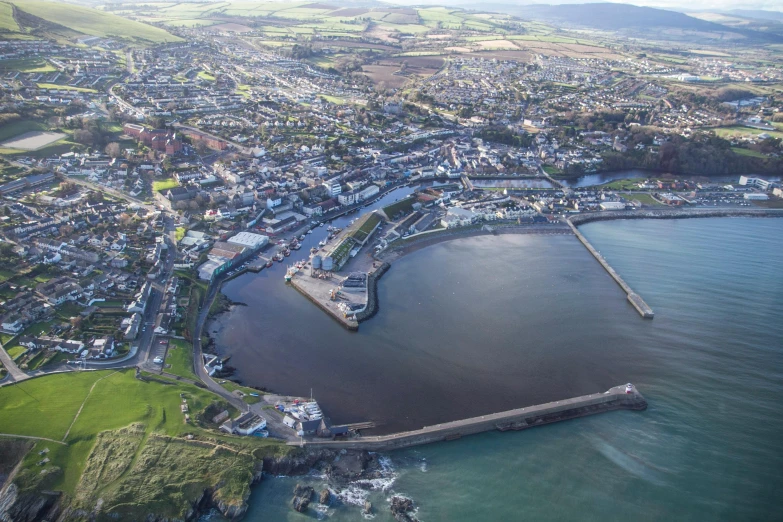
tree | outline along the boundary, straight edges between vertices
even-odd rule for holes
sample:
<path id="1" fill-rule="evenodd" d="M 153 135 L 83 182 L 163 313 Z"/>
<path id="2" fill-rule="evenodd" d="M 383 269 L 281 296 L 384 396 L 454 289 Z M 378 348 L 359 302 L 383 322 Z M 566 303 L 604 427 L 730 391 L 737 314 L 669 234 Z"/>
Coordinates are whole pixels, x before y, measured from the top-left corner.
<path id="1" fill-rule="evenodd" d="M 74 131 L 73 135 L 75 141 L 84 145 L 89 145 L 94 143 L 95 138 L 92 133 L 88 130 L 83 129 L 79 129 Z"/>
<path id="2" fill-rule="evenodd" d="M 113 158 L 119 158 L 121 155 L 121 151 L 119 143 L 115 142 L 110 142 L 105 148 L 105 153 Z"/>

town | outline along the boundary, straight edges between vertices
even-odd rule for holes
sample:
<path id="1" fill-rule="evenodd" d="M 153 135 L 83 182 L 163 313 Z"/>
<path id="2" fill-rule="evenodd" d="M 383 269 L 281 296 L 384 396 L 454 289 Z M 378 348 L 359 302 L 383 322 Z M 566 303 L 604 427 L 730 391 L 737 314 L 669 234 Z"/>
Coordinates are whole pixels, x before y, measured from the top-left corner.
<path id="1" fill-rule="evenodd" d="M 159 17 L 147 6 L 120 2 L 99 10 L 78 6 L 81 17 L 110 17 L 119 29 L 101 35 L 55 20 L 60 4 L 50 12 L 14 1 L 0 38 L 0 386 L 11 388 L 70 375 L 120 375 L 134 386 L 150 384 L 182 390 L 168 399 L 180 411 L 171 437 L 244 444 L 358 440 L 375 424 L 368 420 L 336 425 L 316 398 L 287 396 L 238 382 L 228 359 L 205 331 L 207 322 L 234 306 L 221 291 L 222 284 L 248 273 L 267 274 L 294 288 L 351 331 L 378 312 L 376 281 L 405 249 L 444 238 L 504 232 L 571 235 L 572 219 L 694 211 L 758 212 L 783 208 L 780 174 L 783 170 L 783 61 L 774 47 L 763 42 L 732 47 L 711 36 L 701 43 L 628 40 L 606 32 L 582 33 L 508 15 L 436 8 L 335 8 L 315 3 L 267 9 L 256 17 L 204 15 L 195 3 L 161 4 Z M 54 468 L 41 459 L 35 470 Z"/>

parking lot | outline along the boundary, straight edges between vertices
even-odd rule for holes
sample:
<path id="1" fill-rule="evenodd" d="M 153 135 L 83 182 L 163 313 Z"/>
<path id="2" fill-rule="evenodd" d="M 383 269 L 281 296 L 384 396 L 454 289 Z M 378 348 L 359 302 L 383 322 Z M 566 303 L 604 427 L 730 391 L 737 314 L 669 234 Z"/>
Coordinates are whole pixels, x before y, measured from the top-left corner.
<path id="1" fill-rule="evenodd" d="M 168 339 L 156 339 L 153 344 L 150 350 L 149 360 L 162 368 L 165 358 L 168 347 Z"/>

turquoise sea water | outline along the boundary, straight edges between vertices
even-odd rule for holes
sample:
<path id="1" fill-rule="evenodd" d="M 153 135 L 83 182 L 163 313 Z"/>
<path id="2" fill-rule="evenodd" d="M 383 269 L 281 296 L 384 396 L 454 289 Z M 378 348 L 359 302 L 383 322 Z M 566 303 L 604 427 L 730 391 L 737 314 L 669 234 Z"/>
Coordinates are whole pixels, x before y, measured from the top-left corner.
<path id="1" fill-rule="evenodd" d="M 561 362 L 574 375 L 593 371 L 572 348 L 584 340 L 584 351 L 606 364 L 623 368 L 651 405 L 646 412 L 613 412 L 515 433 L 493 433 L 391 453 L 389 479 L 369 493 L 356 488 L 345 494 L 346 500 L 369 498 L 376 508 L 376 521 L 391 520 L 387 500 L 393 492 L 414 498 L 421 521 L 532 520 L 783 520 L 783 405 L 783 278 L 783 219 L 715 218 L 711 219 L 613 221 L 587 224 L 580 229 L 657 314 L 652 322 L 615 309 L 623 294 L 614 292 L 607 275 L 606 289 L 590 288 L 601 297 L 591 301 L 600 320 L 583 321 L 584 314 L 562 310 L 561 316 L 536 316 L 542 331 L 558 330 L 571 340 Z M 292 486 L 301 480 L 323 488 L 324 480 L 315 476 L 307 478 L 268 478 L 254 489 L 247 520 L 311 520 L 315 516 L 337 521 L 363 519 L 359 508 L 345 505 L 303 516 L 289 508 Z M 417 278 L 434 280 L 454 252 L 434 246 L 407 257 L 418 264 L 395 267 L 382 281 L 388 292 Z M 463 298 L 465 314 L 459 321 L 473 321 L 480 329 L 482 290 L 474 287 Z M 593 259 L 575 256 L 557 265 L 559 271 L 578 273 Z M 543 351 L 520 354 L 525 366 L 537 365 L 531 356 L 558 356 L 558 342 Z M 593 280 L 583 274 L 567 281 L 570 292 L 561 292 L 563 300 L 578 294 L 581 279 Z M 462 264 L 488 260 L 470 254 L 460 257 Z M 506 290 L 516 296 L 521 290 L 510 282 Z M 558 378 L 550 364 L 541 368 Z M 476 237 L 475 249 L 488 248 Z M 468 239 L 460 253 L 472 248 Z M 613 314 L 599 314 L 601 306 Z"/>

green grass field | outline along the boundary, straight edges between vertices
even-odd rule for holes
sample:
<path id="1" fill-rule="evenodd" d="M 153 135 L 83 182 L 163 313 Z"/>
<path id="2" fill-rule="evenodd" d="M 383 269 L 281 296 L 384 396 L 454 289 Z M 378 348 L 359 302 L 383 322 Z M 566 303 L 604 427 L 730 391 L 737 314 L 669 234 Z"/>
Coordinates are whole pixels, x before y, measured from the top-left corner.
<path id="1" fill-rule="evenodd" d="M 89 88 L 76 87 L 65 85 L 46 83 L 38 83 L 37 86 L 42 89 L 47 89 L 66 90 L 79 92 L 96 93 L 99 91 Z"/>
<path id="2" fill-rule="evenodd" d="M 713 132 L 718 136 L 725 138 L 749 136 L 756 136 L 760 134 L 765 133 L 775 138 L 783 138 L 783 131 L 764 130 L 741 126 L 733 126 L 731 127 L 722 127 L 713 129 Z"/>
<path id="3" fill-rule="evenodd" d="M 21 120 L 0 126 L 0 142 L 3 142 L 22 134 L 29 132 L 47 130 L 47 127 L 43 123 L 30 120 Z"/>
<path id="4" fill-rule="evenodd" d="M 22 59 L 12 59 L 0 60 L 0 70 L 13 70 L 23 72 L 55 72 L 57 69 L 44 59 L 40 58 L 24 58 Z"/>
<path id="5" fill-rule="evenodd" d="M 200 78 L 210 82 L 215 81 L 215 77 L 205 71 L 200 71 L 197 76 Z"/>
<path id="6" fill-rule="evenodd" d="M 164 369 L 166 372 L 186 378 L 196 380 L 197 378 L 193 372 L 193 349 L 191 343 L 178 339 L 170 339 L 166 360 L 166 364 L 171 366 Z"/>
<path id="7" fill-rule="evenodd" d="M 103 496 L 108 505 L 126 513 L 142 509 L 173 515 L 186 508 L 195 488 L 227 481 L 225 495 L 233 500 L 249 486 L 246 473 L 256 450 L 265 454 L 286 451 L 278 442 L 250 437 L 244 438 L 223 435 L 184 421 L 180 406 L 184 397 L 193 417 L 219 398 L 194 386 L 163 379 L 161 383 L 137 380 L 132 370 L 114 371 L 107 370 L 57 374 L 29 380 L 0 389 L 0 424 L 4 433 L 48 438 L 68 444 L 39 440 L 24 461 L 24 470 L 16 477 L 20 487 L 63 491 L 68 496 L 88 505 Z M 186 434 L 228 445 L 223 455 L 207 447 L 188 444 L 182 437 Z M 43 468 L 36 463 L 42 458 L 37 452 L 46 448 L 51 462 Z M 222 476 L 235 465 L 240 472 L 241 480 L 234 474 Z M 106 462 L 114 462 L 121 468 L 119 472 L 106 467 Z M 42 476 L 42 468 L 51 472 Z M 104 435 L 105 430 L 118 430 Z"/>
<path id="8" fill-rule="evenodd" d="M 243 400 L 249 404 L 254 404 L 262 400 L 260 396 L 264 393 L 258 390 L 240 385 L 230 380 L 220 381 L 222 386 L 227 390 L 231 392 L 237 391 L 237 390 L 244 394 Z M 252 396 L 251 393 L 260 395 L 258 397 Z"/>
<path id="9" fill-rule="evenodd" d="M 162 29 L 146 24 L 127 19 L 116 15 L 77 5 L 35 0 L 14 0 L 12 3 L 19 9 L 49 22 L 58 24 L 78 33 L 102 37 L 111 37 L 151 43 L 177 42 L 182 40 Z"/>
<path id="10" fill-rule="evenodd" d="M 17 345 L 7 348 L 6 347 L 6 351 L 11 358 L 15 361 L 28 351 L 28 348 L 23 346 Z"/>
<path id="11" fill-rule="evenodd" d="M 633 179 L 617 180 L 599 186 L 603 189 L 610 190 L 631 190 L 638 189 L 637 184 L 646 180 L 643 178 L 631 178 Z"/>
<path id="12" fill-rule="evenodd" d="M 629 201 L 636 200 L 640 202 L 641 204 L 649 206 L 662 206 L 662 204 L 657 201 L 653 199 L 651 195 L 644 193 L 635 193 L 631 194 L 620 194 L 621 197 Z"/>
<path id="13" fill-rule="evenodd" d="M 12 6 L 9 4 L 4 2 L 0 2 L 0 30 L 15 32 L 20 29 L 17 23 L 13 17 Z"/>
<path id="14" fill-rule="evenodd" d="M 738 147 L 732 147 L 732 151 L 737 154 L 744 156 L 752 157 L 757 158 L 766 158 L 765 154 L 749 149 Z"/>
<path id="15" fill-rule="evenodd" d="M 173 178 L 169 178 L 153 182 L 153 191 L 158 192 L 167 190 L 173 188 L 178 187 L 179 183 Z"/>

